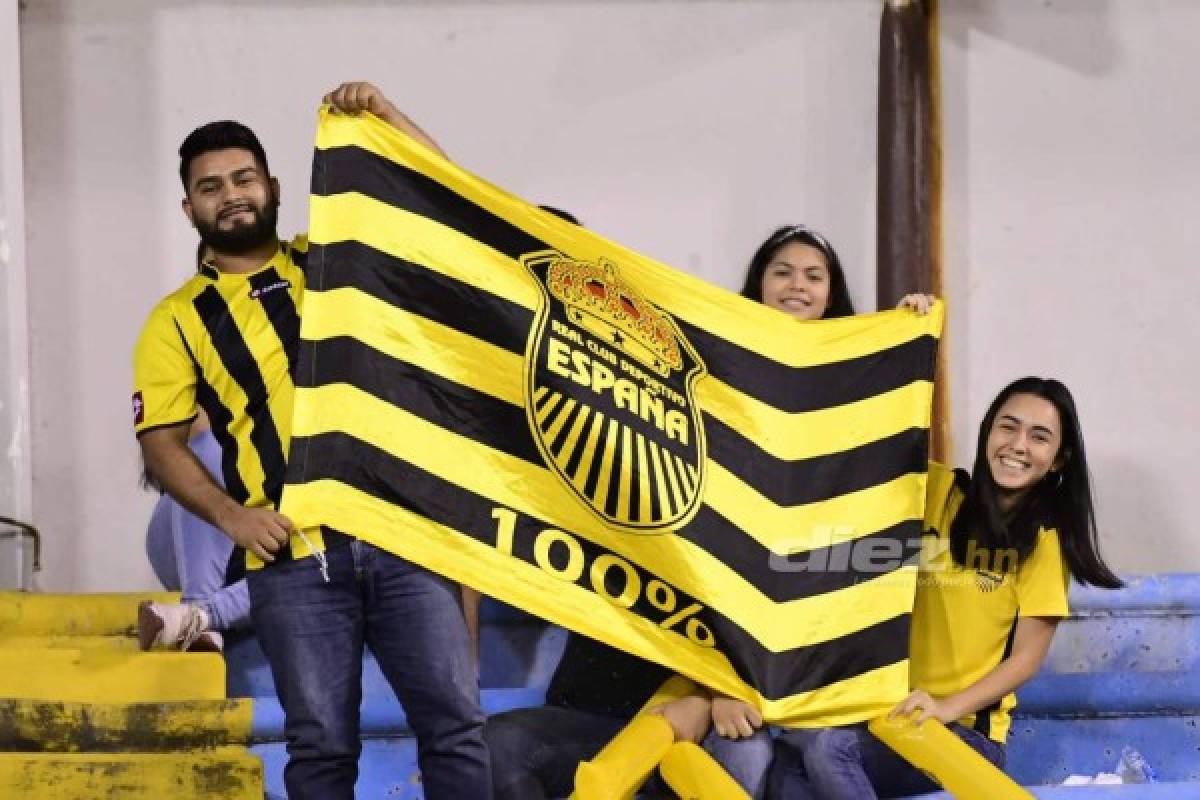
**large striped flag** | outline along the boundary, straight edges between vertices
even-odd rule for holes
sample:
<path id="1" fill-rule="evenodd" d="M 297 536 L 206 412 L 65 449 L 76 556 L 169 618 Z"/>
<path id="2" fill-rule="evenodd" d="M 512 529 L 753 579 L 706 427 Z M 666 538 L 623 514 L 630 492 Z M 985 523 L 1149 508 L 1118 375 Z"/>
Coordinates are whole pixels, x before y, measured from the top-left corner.
<path id="1" fill-rule="evenodd" d="M 674 270 L 537 209 L 437 156 L 373 117 L 321 114 L 313 172 L 307 290 L 304 298 L 292 448 L 283 511 L 302 527 L 326 526 L 345 531 L 539 616 L 665 665 L 721 692 L 756 703 L 770 721 L 796 725 L 849 724 L 878 714 L 906 694 L 908 633 L 923 512 L 932 371 L 942 308 L 925 317 L 895 312 L 806 324 Z"/>

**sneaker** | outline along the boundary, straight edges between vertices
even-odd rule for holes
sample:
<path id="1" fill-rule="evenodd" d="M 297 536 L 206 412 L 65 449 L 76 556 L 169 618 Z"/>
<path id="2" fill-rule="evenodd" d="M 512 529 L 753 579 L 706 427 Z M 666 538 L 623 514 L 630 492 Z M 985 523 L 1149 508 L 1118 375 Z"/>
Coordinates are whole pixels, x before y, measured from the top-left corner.
<path id="1" fill-rule="evenodd" d="M 147 650 L 157 646 L 186 651 L 198 651 L 221 652 L 223 648 L 223 638 L 219 632 L 209 630 L 209 621 L 207 613 L 197 606 L 189 604 L 162 604 L 145 601 L 139 604 L 138 619 L 138 636 L 140 649 Z"/>

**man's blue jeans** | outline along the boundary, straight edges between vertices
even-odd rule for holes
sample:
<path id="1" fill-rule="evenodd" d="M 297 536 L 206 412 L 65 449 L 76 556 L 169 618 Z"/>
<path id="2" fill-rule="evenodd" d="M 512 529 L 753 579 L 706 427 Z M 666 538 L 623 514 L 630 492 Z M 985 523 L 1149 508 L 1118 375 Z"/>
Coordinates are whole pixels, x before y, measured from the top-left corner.
<path id="1" fill-rule="evenodd" d="M 787 730 L 776 738 L 776 756 L 771 772 L 769 796 L 794 800 L 870 800 L 877 797 L 888 798 L 905 797 L 939 790 L 938 785 L 869 732 L 864 724 L 837 728 Z M 982 734 L 957 723 L 951 723 L 948 728 L 995 766 L 1003 768 L 1005 760 L 1005 747 Z"/>
<path id="2" fill-rule="evenodd" d="M 427 800 L 486 800 L 491 797 L 490 763 L 484 739 L 477 679 L 462 611 L 458 585 L 365 542 L 356 540 L 327 550 L 329 581 L 324 581 L 316 558 L 309 557 L 248 572 L 253 622 L 269 662 L 284 712 L 289 762 L 284 773 L 289 800 L 353 798 L 360 752 L 359 719 L 363 646 L 369 646 L 402 705 L 418 741 L 418 759 Z"/>

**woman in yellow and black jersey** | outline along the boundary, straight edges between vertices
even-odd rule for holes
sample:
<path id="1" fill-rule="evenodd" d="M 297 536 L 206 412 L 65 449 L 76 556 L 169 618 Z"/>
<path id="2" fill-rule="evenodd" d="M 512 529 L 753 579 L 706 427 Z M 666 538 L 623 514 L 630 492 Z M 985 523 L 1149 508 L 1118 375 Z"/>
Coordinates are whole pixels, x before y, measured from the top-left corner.
<path id="1" fill-rule="evenodd" d="M 925 525 L 927 540 L 920 570 L 911 631 L 911 695 L 892 712 L 938 719 L 989 761 L 1002 768 L 1015 690 L 1038 672 L 1059 621 L 1068 614 L 1067 591 L 1069 579 L 1107 589 L 1123 585 L 1100 557 L 1083 439 L 1073 397 L 1058 380 L 1029 377 L 1012 382 L 996 397 L 981 423 L 973 475 L 930 463 Z M 787 731 L 777 741 L 771 788 L 778 798 L 829 800 L 899 797 L 937 790 L 938 786 L 859 725 L 842 728 Z"/>

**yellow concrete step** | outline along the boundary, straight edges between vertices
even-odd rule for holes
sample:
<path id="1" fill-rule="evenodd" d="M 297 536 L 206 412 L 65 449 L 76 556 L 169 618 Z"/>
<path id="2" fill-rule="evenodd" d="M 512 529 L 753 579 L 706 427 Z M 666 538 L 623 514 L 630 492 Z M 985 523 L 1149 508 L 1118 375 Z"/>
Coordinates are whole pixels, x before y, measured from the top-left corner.
<path id="1" fill-rule="evenodd" d="M 247 699 L 229 700 L 195 700 L 167 703 L 77 703 L 24 699 L 0 698 L 0 751 L 25 752 L 172 752 L 249 743 L 252 720 L 252 701 Z"/>
<path id="2" fill-rule="evenodd" d="M 223 699 L 225 695 L 225 666 L 221 655 L 209 653 L 156 652 L 136 653 L 87 649 L 55 648 L 25 649 L 0 649 L 0 697 L 86 703 L 93 702 L 109 704 L 167 702 L 203 699 Z"/>
<path id="3" fill-rule="evenodd" d="M 136 632 L 132 630 L 120 635 L 100 635 L 32 634 L 0 635 L 0 650 L 13 649 L 21 650 L 54 649 L 103 650 L 132 653 L 140 651 Z"/>
<path id="4" fill-rule="evenodd" d="M 97 594 L 40 594 L 21 592 L 0 592 L 0 636 L 31 635 L 107 636 L 112 635 L 126 635 L 136 630 L 137 606 L 143 600 L 170 603 L 179 601 L 179 593 L 159 592 Z"/>
<path id="5" fill-rule="evenodd" d="M 242 748 L 222 748 L 217 750 L 174 754 L 54 754 L 0 753 L 0 796 L 9 800 L 23 800 L 30 798 L 61 800 L 244 800 L 262 800 L 264 793 L 261 761 Z"/>

